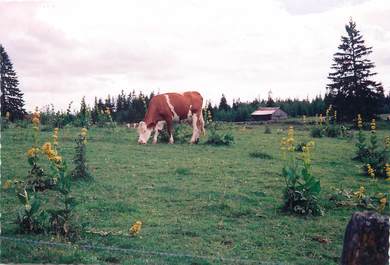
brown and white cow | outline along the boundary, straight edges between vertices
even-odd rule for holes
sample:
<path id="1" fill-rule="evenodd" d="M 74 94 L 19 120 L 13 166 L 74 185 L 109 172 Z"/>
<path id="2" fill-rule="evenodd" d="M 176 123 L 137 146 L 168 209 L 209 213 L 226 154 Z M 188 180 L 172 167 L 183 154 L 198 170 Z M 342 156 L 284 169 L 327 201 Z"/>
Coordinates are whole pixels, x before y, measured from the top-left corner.
<path id="1" fill-rule="evenodd" d="M 204 123 L 202 111 L 203 99 L 200 93 L 191 91 L 192 92 L 184 92 L 183 94 L 175 93 L 168 93 L 156 95 L 152 98 L 149 104 L 144 120 L 139 123 L 138 130 L 139 136 L 138 143 L 143 144 L 147 143 L 153 130 L 155 131 L 153 140 L 153 144 L 157 143 L 157 138 L 160 131 L 167 125 L 168 134 L 170 138 L 168 143 L 172 144 L 174 143 L 173 134 L 173 123 L 185 120 L 192 122 L 193 130 L 192 138 L 190 142 L 195 144 L 198 140 L 201 132 L 204 132 Z"/>

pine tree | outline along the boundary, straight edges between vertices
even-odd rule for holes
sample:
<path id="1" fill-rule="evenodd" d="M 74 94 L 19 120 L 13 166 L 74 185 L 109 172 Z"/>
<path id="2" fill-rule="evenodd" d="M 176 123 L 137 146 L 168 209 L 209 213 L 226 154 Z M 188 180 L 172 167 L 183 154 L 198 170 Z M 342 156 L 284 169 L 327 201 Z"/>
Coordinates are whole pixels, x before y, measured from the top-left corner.
<path id="1" fill-rule="evenodd" d="M 19 83 L 16 73 L 13 68 L 13 65 L 8 56 L 8 55 L 2 45 L 0 43 L 0 64 L 1 102 L 1 115 L 2 117 L 6 116 L 8 111 L 11 120 L 22 119 L 26 112 L 24 106 L 23 94 L 18 87 Z"/>
<path id="2" fill-rule="evenodd" d="M 219 104 L 219 108 L 217 109 L 222 110 L 226 111 L 230 109 L 230 107 L 227 102 L 227 100 L 224 94 L 223 93 Z"/>
<path id="3" fill-rule="evenodd" d="M 339 52 L 334 54 L 333 63 L 331 69 L 334 71 L 329 74 L 328 78 L 332 82 L 327 87 L 327 93 L 325 101 L 329 105 L 331 103 L 338 112 L 339 117 L 350 120 L 360 114 L 366 117 L 371 117 L 378 113 L 384 98 L 383 88 L 381 84 L 370 79 L 375 73 L 370 71 L 375 67 L 374 63 L 367 59 L 367 56 L 372 53 L 372 47 L 366 47 L 362 36 L 356 27 L 356 23 L 351 19 L 345 27 L 348 35 L 341 37 L 341 44 L 338 46 Z"/>

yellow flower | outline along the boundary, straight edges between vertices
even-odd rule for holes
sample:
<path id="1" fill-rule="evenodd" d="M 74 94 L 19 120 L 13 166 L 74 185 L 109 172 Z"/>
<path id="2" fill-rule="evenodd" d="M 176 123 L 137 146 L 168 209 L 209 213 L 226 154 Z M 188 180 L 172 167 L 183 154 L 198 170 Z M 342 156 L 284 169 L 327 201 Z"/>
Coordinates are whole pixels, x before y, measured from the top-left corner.
<path id="1" fill-rule="evenodd" d="M 353 193 L 358 199 L 362 199 L 364 197 L 365 189 L 363 186 L 361 186 L 358 191 L 357 191 Z"/>
<path id="2" fill-rule="evenodd" d="M 368 176 L 373 177 L 371 178 L 375 178 L 375 171 L 370 164 L 367 164 L 367 172 Z"/>
<path id="3" fill-rule="evenodd" d="M 58 145 L 58 133 L 59 129 L 57 128 L 54 129 L 53 138 L 53 143 L 54 145 Z"/>
<path id="4" fill-rule="evenodd" d="M 39 118 L 35 117 L 33 117 L 32 122 L 35 126 L 38 126 L 40 122 Z"/>
<path id="5" fill-rule="evenodd" d="M 58 155 L 57 155 L 53 156 L 53 158 L 51 160 L 58 164 L 59 163 L 62 161 L 62 157 Z"/>
<path id="6" fill-rule="evenodd" d="M 390 148 L 390 136 L 386 136 L 384 139 L 385 148 L 387 149 Z"/>
<path id="7" fill-rule="evenodd" d="M 363 126 L 363 122 L 362 119 L 361 114 L 358 114 L 357 121 L 357 125 L 360 130 Z"/>
<path id="8" fill-rule="evenodd" d="M 387 177 L 390 178 L 390 164 L 388 163 L 386 163 L 385 166 L 385 172 Z"/>
<path id="9" fill-rule="evenodd" d="M 45 154 L 51 153 L 50 152 L 51 148 L 52 150 L 51 143 L 49 142 L 47 142 L 43 144 L 42 149 Z"/>
<path id="10" fill-rule="evenodd" d="M 370 126 L 372 132 L 375 132 L 376 128 L 376 123 L 375 119 L 372 119 Z"/>
<path id="11" fill-rule="evenodd" d="M 130 236 L 131 235 L 135 235 L 139 233 L 141 229 L 142 225 L 142 222 L 140 221 L 136 221 L 131 227 L 129 231 Z"/>
<path id="12" fill-rule="evenodd" d="M 39 149 L 37 148 L 33 148 L 35 147 L 31 148 L 27 151 L 27 155 L 28 157 L 32 157 L 36 156 L 39 152 Z"/>
<path id="13" fill-rule="evenodd" d="M 12 185 L 12 182 L 10 180 L 6 180 L 4 183 L 3 188 L 5 190 L 9 189 Z"/>

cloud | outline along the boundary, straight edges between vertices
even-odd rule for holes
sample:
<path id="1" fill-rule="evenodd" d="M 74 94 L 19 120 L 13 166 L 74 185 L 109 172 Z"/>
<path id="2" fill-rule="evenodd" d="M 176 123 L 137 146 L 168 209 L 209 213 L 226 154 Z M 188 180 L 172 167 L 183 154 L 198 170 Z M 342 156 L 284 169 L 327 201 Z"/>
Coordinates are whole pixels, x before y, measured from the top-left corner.
<path id="1" fill-rule="evenodd" d="M 51 102 L 64 110 L 70 100 L 79 101 L 83 95 L 87 95 L 87 101 L 92 102 L 94 96 L 104 97 L 108 94 L 115 95 L 123 89 L 140 89 L 148 93 L 152 91 L 181 91 L 189 89 L 199 90 L 206 98 L 217 102 L 223 92 L 231 100 L 239 97 L 244 101 L 259 96 L 265 97 L 271 88 L 275 97 L 312 97 L 319 94 L 324 94 L 333 54 L 337 51 L 341 35 L 345 34 L 344 26 L 351 15 L 355 19 L 368 45 L 375 47 L 370 58 L 376 63 L 377 78 L 388 89 L 390 84 L 388 48 L 390 44 L 390 21 L 386 18 L 390 11 L 390 2 L 385 0 L 327 1 L 300 1 L 290 0 L 260 1 L 248 0 L 243 2 L 231 1 L 145 1 L 62 1 L 0 2 L 0 8 L 6 16 L 0 16 L 1 27 L 0 32 L 2 43 L 13 61 L 29 108 Z"/>

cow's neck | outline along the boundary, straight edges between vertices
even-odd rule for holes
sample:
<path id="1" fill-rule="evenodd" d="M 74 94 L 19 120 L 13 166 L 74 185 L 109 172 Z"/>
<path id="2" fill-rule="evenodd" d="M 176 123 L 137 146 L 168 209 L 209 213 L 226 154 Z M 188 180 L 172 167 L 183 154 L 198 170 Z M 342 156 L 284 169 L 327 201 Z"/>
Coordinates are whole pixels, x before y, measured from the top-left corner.
<path id="1" fill-rule="evenodd" d="M 147 128 L 151 128 L 155 127 L 156 123 L 157 125 L 157 120 L 155 115 L 153 115 L 152 110 L 148 109 L 148 110 L 145 116 L 144 121 L 147 127 Z"/>

